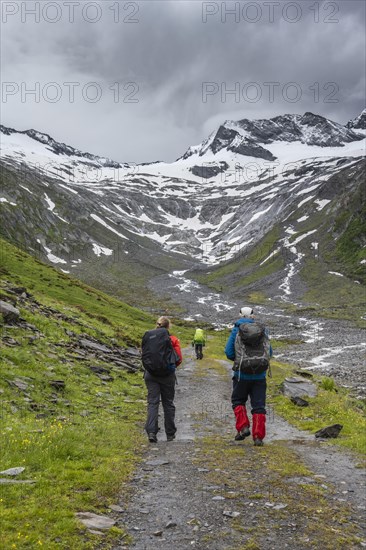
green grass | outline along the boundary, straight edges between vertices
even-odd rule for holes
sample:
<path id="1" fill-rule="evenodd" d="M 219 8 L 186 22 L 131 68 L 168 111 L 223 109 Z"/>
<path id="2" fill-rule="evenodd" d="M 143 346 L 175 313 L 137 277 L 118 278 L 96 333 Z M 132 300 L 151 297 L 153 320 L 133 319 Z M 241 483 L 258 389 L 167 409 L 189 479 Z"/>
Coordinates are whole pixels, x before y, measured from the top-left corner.
<path id="1" fill-rule="evenodd" d="M 321 428 L 331 424 L 339 423 L 344 426 L 338 438 L 330 440 L 330 442 L 345 447 L 362 455 L 366 455 L 366 418 L 363 404 L 351 396 L 346 388 L 336 387 L 333 380 L 314 376 L 313 381 L 318 385 L 318 395 L 314 398 L 305 397 L 309 403 L 309 407 L 298 407 L 280 392 L 280 387 L 285 378 L 294 374 L 295 367 L 276 361 L 272 361 L 272 371 L 273 377 L 269 384 L 268 396 L 269 402 L 273 404 L 276 411 L 288 421 L 299 428 L 314 433 Z"/>
<path id="2" fill-rule="evenodd" d="M 327 391 L 336 391 L 336 387 L 334 379 L 330 377 L 325 377 L 321 379 L 321 388 Z"/>
<path id="3" fill-rule="evenodd" d="M 0 241 L 0 298 L 15 302 L 17 298 L 10 290 L 15 287 L 25 287 L 39 305 L 31 301 L 17 304 L 24 319 L 42 333 L 33 342 L 29 339 L 35 334 L 28 329 L 17 327 L 8 328 L 0 321 L 1 336 L 12 338 L 18 344 L 13 347 L 7 346 L 0 339 L 1 355 L 0 393 L 2 401 L 0 443 L 1 449 L 0 470 L 18 466 L 25 466 L 25 472 L 16 478 L 32 480 L 34 484 L 0 485 L 1 529 L 0 547 L 4 548 L 97 549 L 100 537 L 92 534 L 76 520 L 75 513 L 81 511 L 107 512 L 110 504 L 129 500 L 126 485 L 144 447 L 143 428 L 145 413 L 145 390 L 141 373 L 131 374 L 114 366 L 111 371 L 114 381 L 104 382 L 87 367 L 93 365 L 112 366 L 98 358 L 81 361 L 76 358 L 72 346 L 79 334 L 88 334 L 107 344 L 140 345 L 143 331 L 154 327 L 155 317 L 131 307 L 43 264 L 7 243 Z M 183 347 L 191 338 L 194 330 L 188 322 L 173 322 L 172 332 L 181 338 Z M 113 527 L 103 539 L 104 548 L 110 548 L 124 533 Z M 8 383 L 18 378 L 25 380 L 29 387 L 23 392 Z M 64 380 L 66 389 L 57 392 L 50 385 L 51 380 Z M 53 309 L 46 315 L 47 308 Z"/>

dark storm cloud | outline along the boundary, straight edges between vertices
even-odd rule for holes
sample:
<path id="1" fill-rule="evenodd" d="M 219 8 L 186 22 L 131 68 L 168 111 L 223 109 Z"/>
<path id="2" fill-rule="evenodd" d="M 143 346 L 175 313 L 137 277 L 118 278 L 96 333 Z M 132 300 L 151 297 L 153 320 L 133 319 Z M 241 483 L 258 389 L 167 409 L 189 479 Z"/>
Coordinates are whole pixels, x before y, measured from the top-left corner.
<path id="1" fill-rule="evenodd" d="M 131 161 L 172 160 L 182 154 L 188 146 L 197 143 L 225 119 L 268 117 L 287 112 L 313 111 L 343 123 L 358 114 L 364 106 L 365 84 L 365 3 L 360 1 L 322 2 L 220 2 L 178 1 L 119 2 L 119 23 L 114 23 L 116 1 L 100 2 L 101 19 L 95 23 L 84 20 L 97 13 L 91 2 L 84 2 L 75 7 L 74 22 L 69 23 L 65 2 L 58 2 L 63 17 L 55 24 L 42 19 L 36 25 L 30 15 L 21 23 L 21 12 L 3 19 L 3 81 L 17 84 L 20 88 L 3 101 L 4 123 L 23 129 L 32 126 L 79 147 L 118 159 Z M 39 102 L 25 92 L 38 82 L 40 86 Z M 100 98 L 93 102 L 97 88 L 87 87 L 90 82 L 98 82 Z M 77 82 L 72 99 L 68 82 Z M 52 18 L 56 12 L 51 5 L 47 17 Z M 49 101 L 61 91 L 58 101 Z M 236 15 L 226 13 L 237 8 Z M 57 87 L 46 87 L 52 81 Z M 88 12 L 80 13 L 89 4 Z"/>

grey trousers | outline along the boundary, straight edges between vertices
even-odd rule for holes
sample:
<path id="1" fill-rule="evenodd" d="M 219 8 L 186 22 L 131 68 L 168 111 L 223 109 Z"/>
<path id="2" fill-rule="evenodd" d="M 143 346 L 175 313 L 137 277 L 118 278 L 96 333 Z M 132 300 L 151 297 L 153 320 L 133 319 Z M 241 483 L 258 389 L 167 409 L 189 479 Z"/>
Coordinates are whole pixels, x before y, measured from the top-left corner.
<path id="1" fill-rule="evenodd" d="M 158 415 L 160 398 L 161 398 L 164 414 L 164 424 L 166 435 L 171 436 L 176 433 L 175 418 L 175 407 L 174 403 L 176 376 L 174 372 L 166 377 L 155 377 L 145 370 L 144 378 L 148 393 L 147 399 L 148 403 L 147 420 L 145 425 L 145 429 L 148 434 L 157 434 L 158 430 Z"/>

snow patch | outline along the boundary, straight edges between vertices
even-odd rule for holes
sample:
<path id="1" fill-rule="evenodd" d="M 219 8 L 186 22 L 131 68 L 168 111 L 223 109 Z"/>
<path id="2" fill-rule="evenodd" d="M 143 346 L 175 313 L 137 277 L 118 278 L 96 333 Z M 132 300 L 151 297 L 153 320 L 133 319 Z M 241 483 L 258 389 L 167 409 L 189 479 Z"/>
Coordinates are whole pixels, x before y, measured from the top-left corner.
<path id="1" fill-rule="evenodd" d="M 298 202 L 298 208 L 299 208 L 304 204 L 314 198 L 314 196 L 310 196 L 312 197 L 308 197 L 300 202 L 299 204 Z"/>
<path id="2" fill-rule="evenodd" d="M 78 195 L 78 192 L 70 187 L 67 186 L 59 183 L 59 186 L 74 194 Z"/>
<path id="3" fill-rule="evenodd" d="M 54 215 L 63 222 L 67 224 L 70 224 L 70 222 L 69 222 L 56 213 L 54 211 L 53 213 Z"/>
<path id="4" fill-rule="evenodd" d="M 290 243 L 292 247 L 295 246 L 304 239 L 308 237 L 310 235 L 316 232 L 317 230 L 315 229 L 310 231 L 309 231 L 306 233 L 302 235 L 301 235 L 295 239 L 295 240 Z"/>
<path id="5" fill-rule="evenodd" d="M 269 254 L 260 264 L 261 265 L 262 265 L 268 261 L 268 260 L 272 259 L 275 255 L 276 254 L 280 251 L 280 248 L 278 248 L 276 249 Z"/>
<path id="6" fill-rule="evenodd" d="M 314 201 L 318 206 L 317 210 L 320 211 L 328 204 L 331 202 L 330 200 L 326 199 L 320 200 L 322 199 L 317 199 Z"/>
<path id="7" fill-rule="evenodd" d="M 46 193 L 45 194 L 45 199 L 48 205 L 48 210 L 52 212 L 54 212 L 53 211 L 55 207 L 55 203 L 50 199 Z"/>
<path id="8" fill-rule="evenodd" d="M 113 250 L 109 249 L 110 248 L 103 247 L 95 243 L 93 243 L 93 250 L 94 254 L 98 256 L 99 258 L 102 254 L 103 255 L 109 256 L 113 254 Z"/>
<path id="9" fill-rule="evenodd" d="M 0 203 L 7 203 L 11 205 L 12 206 L 17 206 L 17 204 L 9 201 L 5 198 L 0 198 Z"/>
<path id="10" fill-rule="evenodd" d="M 298 192 L 296 195 L 299 196 L 306 194 L 311 192 L 319 187 L 320 183 L 319 183 L 315 185 L 314 185 L 307 189 L 304 189 Z M 300 207 L 300 204 L 299 205 Z"/>
<path id="11" fill-rule="evenodd" d="M 29 193 L 31 194 L 35 194 L 33 192 L 28 189 L 28 188 L 23 185 L 20 185 L 20 187 L 21 187 Z"/>
<path id="12" fill-rule="evenodd" d="M 40 239 L 37 239 L 37 243 L 41 244 L 46 252 L 47 257 L 49 261 L 55 264 L 67 264 L 67 263 L 64 259 L 60 258 L 53 254 L 50 248 L 49 248 L 40 241 Z"/>
<path id="13" fill-rule="evenodd" d="M 271 209 L 273 205 L 271 204 L 267 209 L 260 211 L 254 214 L 251 218 L 245 225 L 244 227 L 246 227 L 254 221 L 263 215 Z"/>

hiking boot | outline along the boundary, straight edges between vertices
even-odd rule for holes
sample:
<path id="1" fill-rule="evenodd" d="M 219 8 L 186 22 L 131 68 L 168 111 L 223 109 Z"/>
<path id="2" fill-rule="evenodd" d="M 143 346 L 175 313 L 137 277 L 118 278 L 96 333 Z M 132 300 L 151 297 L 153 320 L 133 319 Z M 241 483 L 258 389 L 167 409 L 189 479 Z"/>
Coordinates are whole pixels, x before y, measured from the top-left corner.
<path id="1" fill-rule="evenodd" d="M 157 443 L 157 438 L 156 434 L 152 433 L 150 433 L 149 432 L 148 437 L 149 442 L 153 443 Z"/>
<path id="2" fill-rule="evenodd" d="M 171 435 L 167 435 L 167 441 L 169 442 L 174 440 L 175 438 L 175 434 Z"/>
<path id="3" fill-rule="evenodd" d="M 254 446 L 263 446 L 263 444 L 264 444 L 262 439 L 257 438 L 255 439 L 254 440 Z"/>
<path id="4" fill-rule="evenodd" d="M 250 435 L 250 431 L 248 427 L 245 427 L 244 429 L 237 433 L 235 437 L 235 441 L 239 441 L 243 440 Z"/>

